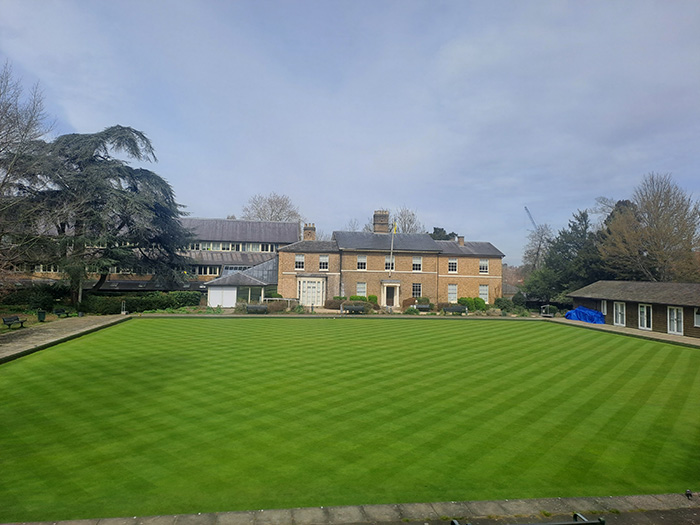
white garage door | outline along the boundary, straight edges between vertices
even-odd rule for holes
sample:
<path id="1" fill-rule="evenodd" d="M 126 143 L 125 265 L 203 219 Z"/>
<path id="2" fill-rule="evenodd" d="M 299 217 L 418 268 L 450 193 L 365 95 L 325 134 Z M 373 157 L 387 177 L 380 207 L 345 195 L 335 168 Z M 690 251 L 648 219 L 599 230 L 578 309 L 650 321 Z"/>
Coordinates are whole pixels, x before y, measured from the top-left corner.
<path id="1" fill-rule="evenodd" d="M 237 296 L 237 287 L 208 287 L 208 307 L 219 307 L 232 308 L 236 306 Z"/>

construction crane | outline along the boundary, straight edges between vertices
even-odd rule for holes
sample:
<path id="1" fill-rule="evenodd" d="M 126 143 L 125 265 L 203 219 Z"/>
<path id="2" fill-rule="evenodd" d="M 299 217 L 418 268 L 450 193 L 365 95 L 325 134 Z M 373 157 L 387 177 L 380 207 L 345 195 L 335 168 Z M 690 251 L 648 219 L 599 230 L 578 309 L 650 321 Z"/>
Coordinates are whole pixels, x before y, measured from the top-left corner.
<path id="1" fill-rule="evenodd" d="M 524 206 L 525 210 L 533 226 L 535 231 L 538 229 L 538 225 L 535 222 L 532 215 L 527 206 Z"/>

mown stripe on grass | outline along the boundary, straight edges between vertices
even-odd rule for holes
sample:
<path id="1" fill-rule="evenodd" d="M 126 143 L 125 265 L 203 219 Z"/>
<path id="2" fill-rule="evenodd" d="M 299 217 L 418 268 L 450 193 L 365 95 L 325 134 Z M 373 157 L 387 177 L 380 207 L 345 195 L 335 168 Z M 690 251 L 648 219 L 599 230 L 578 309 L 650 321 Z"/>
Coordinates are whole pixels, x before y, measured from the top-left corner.
<path id="1" fill-rule="evenodd" d="M 105 515 L 145 515 L 272 507 L 610 493 L 649 487 L 637 475 L 633 455 L 646 454 L 655 488 L 692 480 L 699 463 L 697 453 L 677 452 L 677 445 L 696 442 L 700 426 L 691 409 L 698 394 L 698 353 L 689 349 L 551 324 L 473 320 L 277 319 L 138 319 L 0 367 L 0 389 L 11 385 L 16 395 L 0 408 L 0 417 L 11 429 L 0 441 L 8 456 L 0 456 L 0 467 L 7 476 L 0 481 L 0 490 L 12 486 L 11 508 L 0 512 L 6 522 L 41 518 L 42 509 L 53 509 L 56 519 Z M 630 469 L 628 477 L 615 472 L 581 477 L 563 467 L 578 456 L 592 464 L 590 472 Z M 75 494 L 68 505 L 57 497 L 56 484 Z M 645 437 L 651 429 L 666 429 L 669 436 L 659 440 Z M 42 483 L 27 480 L 27 472 L 37 473 Z M 43 492 L 23 496 L 34 488 Z"/>

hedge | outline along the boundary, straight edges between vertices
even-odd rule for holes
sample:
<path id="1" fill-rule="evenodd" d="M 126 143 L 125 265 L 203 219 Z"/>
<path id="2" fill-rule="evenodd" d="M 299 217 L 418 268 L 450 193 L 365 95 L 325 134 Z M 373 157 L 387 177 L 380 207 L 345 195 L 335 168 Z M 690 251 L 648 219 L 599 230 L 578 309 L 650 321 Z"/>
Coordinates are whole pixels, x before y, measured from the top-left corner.
<path id="1" fill-rule="evenodd" d="M 190 306 L 199 306 L 203 294 L 196 291 L 177 291 L 175 292 L 154 292 L 138 296 L 131 295 L 111 296 L 88 295 L 79 306 L 80 310 L 88 313 L 105 314 L 120 314 L 123 301 L 127 312 L 142 312 L 148 310 L 160 310 Z"/>

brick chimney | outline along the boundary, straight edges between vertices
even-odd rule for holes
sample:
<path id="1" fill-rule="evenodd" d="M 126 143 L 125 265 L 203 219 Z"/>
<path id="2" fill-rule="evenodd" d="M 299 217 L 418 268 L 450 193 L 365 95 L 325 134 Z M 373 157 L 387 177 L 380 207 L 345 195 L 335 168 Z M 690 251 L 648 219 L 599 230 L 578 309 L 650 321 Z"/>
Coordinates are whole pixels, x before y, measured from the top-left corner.
<path id="1" fill-rule="evenodd" d="M 305 223 L 303 230 L 303 241 L 316 241 L 316 229 L 314 223 Z"/>
<path id="2" fill-rule="evenodd" d="M 389 234 L 389 212 L 385 210 L 375 210 L 373 218 L 373 229 L 374 233 L 381 234 Z"/>
<path id="3" fill-rule="evenodd" d="M 458 245 L 460 246 L 464 246 L 464 236 L 458 236 L 457 239 Z"/>

